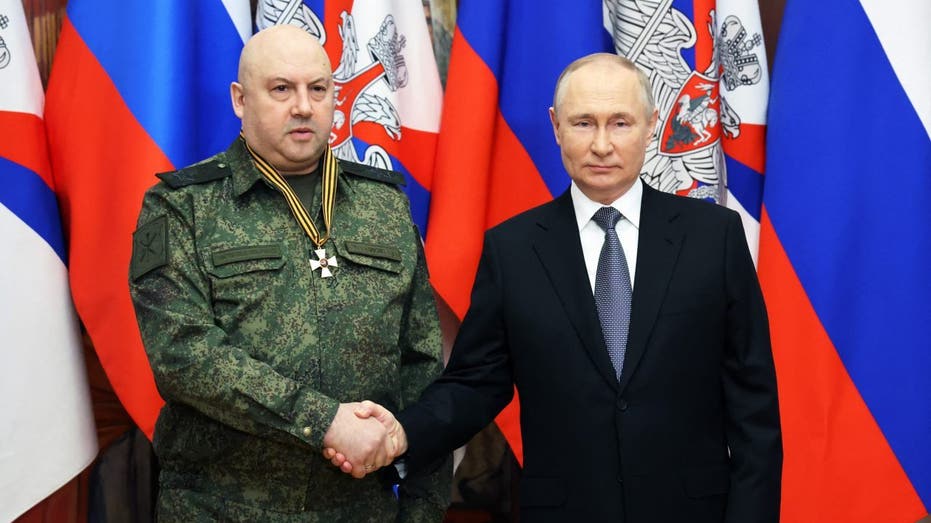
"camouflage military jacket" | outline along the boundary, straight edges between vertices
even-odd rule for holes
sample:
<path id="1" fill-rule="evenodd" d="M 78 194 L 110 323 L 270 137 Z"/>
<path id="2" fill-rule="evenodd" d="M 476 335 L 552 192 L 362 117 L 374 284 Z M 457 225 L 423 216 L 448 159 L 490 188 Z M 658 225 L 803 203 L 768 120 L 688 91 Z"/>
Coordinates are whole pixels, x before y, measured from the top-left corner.
<path id="1" fill-rule="evenodd" d="M 201 163 L 167 175 L 146 193 L 135 236 L 129 283 L 142 338 L 160 391 L 166 402 L 157 421 L 154 444 L 161 468 L 160 489 L 182 504 L 204 495 L 223 502 L 214 515 L 221 520 L 344 521 L 441 520 L 448 500 L 451 471 L 444 466 L 427 476 L 402 481 L 398 503 L 389 483 L 375 474 L 358 481 L 340 472 L 321 457 L 322 440 L 341 402 L 371 399 L 395 411 L 413 401 L 442 369 L 441 342 L 436 311 L 419 236 L 411 221 L 407 198 L 390 182 L 390 172 L 341 162 L 331 237 L 324 247 L 339 260 L 332 278 L 311 270 L 314 246 L 292 216 L 284 197 L 262 177 L 239 139 L 228 150 Z M 318 193 L 311 214 L 320 208 Z"/>

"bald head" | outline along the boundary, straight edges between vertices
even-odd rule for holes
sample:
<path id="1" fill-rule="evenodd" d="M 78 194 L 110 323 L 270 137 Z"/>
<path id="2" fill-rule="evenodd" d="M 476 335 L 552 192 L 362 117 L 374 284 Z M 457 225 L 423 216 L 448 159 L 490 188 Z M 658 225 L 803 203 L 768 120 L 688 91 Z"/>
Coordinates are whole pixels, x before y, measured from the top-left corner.
<path id="1" fill-rule="evenodd" d="M 328 143 L 333 123 L 335 107 L 334 86 L 331 65 L 326 53 L 315 37 L 298 27 L 287 25 L 276 25 L 259 32 L 246 43 L 240 57 L 238 81 L 231 84 L 231 95 L 234 112 L 242 121 L 242 132 L 250 147 L 284 174 L 305 174 L 314 170 Z"/>
<path id="2" fill-rule="evenodd" d="M 246 83 L 249 76 L 254 74 L 265 63 L 270 59 L 280 60 L 296 53 L 304 54 L 309 53 L 328 71 L 332 71 L 329 59 L 325 51 L 317 39 L 301 28 L 287 24 L 271 26 L 257 33 L 248 40 L 244 46 L 240 56 L 238 72 L 238 83 Z"/>
<path id="3" fill-rule="evenodd" d="M 554 94 L 553 106 L 554 111 L 558 113 L 566 89 L 566 85 L 575 73 L 583 69 L 604 70 L 616 67 L 634 73 L 637 77 L 639 88 L 639 96 L 645 110 L 645 114 L 649 115 L 653 113 L 655 106 L 652 94 L 652 87 L 648 78 L 635 64 L 625 57 L 611 53 L 594 53 L 575 60 L 566 67 L 558 78 Z"/>

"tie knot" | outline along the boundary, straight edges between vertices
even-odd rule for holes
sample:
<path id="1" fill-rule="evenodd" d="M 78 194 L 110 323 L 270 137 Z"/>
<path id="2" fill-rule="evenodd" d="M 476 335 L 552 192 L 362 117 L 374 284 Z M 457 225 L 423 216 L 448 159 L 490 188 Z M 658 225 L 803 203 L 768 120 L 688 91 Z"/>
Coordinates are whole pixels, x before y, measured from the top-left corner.
<path id="1" fill-rule="evenodd" d="M 607 206 L 601 208 L 593 215 L 592 219 L 606 232 L 610 229 L 613 229 L 621 217 L 621 213 L 616 209 L 612 207 Z"/>

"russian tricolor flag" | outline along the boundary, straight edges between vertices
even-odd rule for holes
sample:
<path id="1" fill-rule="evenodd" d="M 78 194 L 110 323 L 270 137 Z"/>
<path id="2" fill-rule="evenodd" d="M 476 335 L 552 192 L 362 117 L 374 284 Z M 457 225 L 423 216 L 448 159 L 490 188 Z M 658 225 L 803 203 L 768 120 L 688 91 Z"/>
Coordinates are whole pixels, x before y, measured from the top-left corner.
<path id="1" fill-rule="evenodd" d="M 632 60 L 651 76 L 660 116 L 655 142 L 648 151 L 642 179 L 656 189 L 717 201 L 742 213 L 750 246 L 756 246 L 762 185 L 764 135 L 768 76 L 756 1 L 719 2 L 712 0 L 641 2 L 608 1 L 568 3 L 554 0 L 474 0 L 461 3 L 452 50 L 433 182 L 426 250 L 432 282 L 441 296 L 461 319 L 466 310 L 485 230 L 518 213 L 545 202 L 567 189 L 569 184 L 547 114 L 558 75 L 571 61 L 594 52 L 619 52 Z M 522 458 L 516 401 L 496 419 L 517 457 Z M 677 130 L 676 139 L 669 139 L 673 125 Z"/>
<path id="2" fill-rule="evenodd" d="M 51 159 L 69 241 L 70 277 L 75 304 L 114 389 L 127 411 L 142 430 L 151 436 L 161 403 L 142 344 L 128 290 L 128 269 L 131 253 L 131 237 L 145 190 L 157 181 L 153 174 L 186 166 L 225 149 L 241 127 L 230 107 L 229 84 L 236 78 L 239 53 L 252 28 L 248 0 L 166 0 L 155 2 L 116 0 L 72 0 L 68 5 L 48 88 L 46 112 Z"/>
<path id="3" fill-rule="evenodd" d="M 68 288 L 67 257 L 55 191 L 55 182 L 50 171 L 42 116 L 43 100 L 42 87 L 20 0 L 0 0 L 0 329 L 3 363 L 0 367 L 0 522 L 13 520 L 73 478 L 92 461 L 98 451 L 78 327 Z"/>
<path id="4" fill-rule="evenodd" d="M 931 350 L 927 325 L 931 317 L 931 233 L 931 66 L 931 3 L 924 0 L 823 0 L 818 2 L 788 1 L 773 74 L 759 272 L 770 314 L 784 434 L 783 521 L 913 522 L 926 515 L 931 504 Z"/>

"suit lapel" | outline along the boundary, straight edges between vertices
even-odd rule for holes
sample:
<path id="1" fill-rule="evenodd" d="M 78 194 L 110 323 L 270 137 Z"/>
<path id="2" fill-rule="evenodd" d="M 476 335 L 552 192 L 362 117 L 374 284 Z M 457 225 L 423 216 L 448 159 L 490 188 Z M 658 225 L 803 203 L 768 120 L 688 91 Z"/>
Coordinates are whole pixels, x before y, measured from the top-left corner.
<path id="1" fill-rule="evenodd" d="M 586 351 L 600 373 L 612 388 L 617 388 L 618 382 L 604 343 L 601 327 L 586 270 L 571 195 L 567 191 L 548 206 L 538 222 L 538 227 L 533 238 L 533 247 Z"/>
<path id="2" fill-rule="evenodd" d="M 677 211 L 655 190 L 644 184 L 639 233 L 638 250 L 629 335 L 624 366 L 619 385 L 621 393 L 625 389 L 645 352 L 647 342 L 666 294 L 682 241 L 682 233 L 676 225 Z"/>

